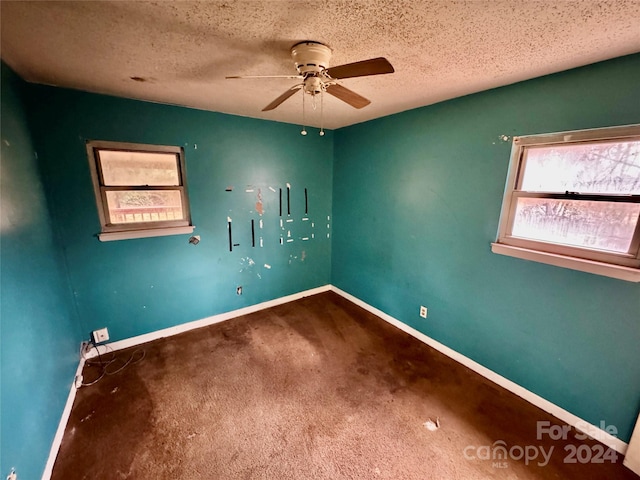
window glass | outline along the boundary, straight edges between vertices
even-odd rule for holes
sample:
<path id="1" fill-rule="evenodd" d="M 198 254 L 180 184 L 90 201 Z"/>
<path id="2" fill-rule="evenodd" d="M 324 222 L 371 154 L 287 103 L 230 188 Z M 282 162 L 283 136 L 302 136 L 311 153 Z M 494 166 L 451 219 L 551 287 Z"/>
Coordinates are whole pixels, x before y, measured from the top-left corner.
<path id="1" fill-rule="evenodd" d="M 618 142 L 609 142 L 531 147 L 526 150 L 523 175 L 520 190 L 533 192 L 565 192 L 627 194 L 640 194 L 640 141 L 620 141 Z"/>
<path id="2" fill-rule="evenodd" d="M 180 192 L 173 190 L 120 190 L 106 192 L 110 223 L 154 222 L 172 220 L 180 220 L 184 218 Z"/>
<path id="3" fill-rule="evenodd" d="M 180 184 L 180 180 L 178 172 L 178 163 L 176 155 L 172 153 L 164 153 L 129 151 L 99 150 L 99 159 L 102 171 L 104 186 L 176 186 Z"/>
<path id="4" fill-rule="evenodd" d="M 550 199 L 546 198 L 521 198 L 517 199 L 512 236 L 588 248 L 624 253 L 628 252 L 631 244 L 640 212 L 640 204 L 635 204 L 616 202 L 605 202 Z"/>

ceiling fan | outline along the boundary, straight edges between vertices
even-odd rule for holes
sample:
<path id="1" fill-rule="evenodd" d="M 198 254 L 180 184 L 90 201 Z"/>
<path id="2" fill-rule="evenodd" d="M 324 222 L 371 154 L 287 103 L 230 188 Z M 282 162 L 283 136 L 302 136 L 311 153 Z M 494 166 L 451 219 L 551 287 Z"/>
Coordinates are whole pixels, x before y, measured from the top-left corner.
<path id="1" fill-rule="evenodd" d="M 273 110 L 300 90 L 314 97 L 325 92 L 330 94 L 355 108 L 360 109 L 371 103 L 368 99 L 339 84 L 337 80 L 356 77 L 393 73 L 395 68 L 385 59 L 381 57 L 332 67 L 328 67 L 332 52 L 328 46 L 316 41 L 303 41 L 292 46 L 290 52 L 292 58 L 299 75 L 258 76 L 228 76 L 227 79 L 266 78 L 287 78 L 303 80 L 302 82 L 293 86 L 266 106 L 262 111 Z"/>

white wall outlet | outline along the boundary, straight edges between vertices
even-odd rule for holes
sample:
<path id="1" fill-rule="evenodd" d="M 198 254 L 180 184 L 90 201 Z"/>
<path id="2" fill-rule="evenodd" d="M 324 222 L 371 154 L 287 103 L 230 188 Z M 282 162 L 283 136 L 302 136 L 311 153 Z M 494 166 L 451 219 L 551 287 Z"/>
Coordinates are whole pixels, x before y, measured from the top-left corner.
<path id="1" fill-rule="evenodd" d="M 8 480 L 17 480 L 17 478 L 18 478 L 14 468 L 12 468 L 10 473 L 9 474 L 6 478 Z"/>
<path id="2" fill-rule="evenodd" d="M 420 317 L 425 318 L 427 318 L 427 307 L 423 306 L 420 306 L 420 312 L 419 310 Z"/>
<path id="3" fill-rule="evenodd" d="M 92 339 L 95 344 L 101 343 L 105 342 L 109 340 L 109 336 L 107 328 L 106 327 L 101 329 L 93 331 L 92 334 Z"/>

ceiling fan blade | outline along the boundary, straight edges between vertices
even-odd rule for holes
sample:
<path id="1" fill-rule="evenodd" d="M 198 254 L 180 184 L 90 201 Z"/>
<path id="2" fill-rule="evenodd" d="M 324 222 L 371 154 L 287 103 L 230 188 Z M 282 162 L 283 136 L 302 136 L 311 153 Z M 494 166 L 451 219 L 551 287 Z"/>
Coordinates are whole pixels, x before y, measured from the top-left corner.
<path id="1" fill-rule="evenodd" d="M 395 71 L 392 65 L 383 57 L 380 57 L 372 59 L 331 67 L 325 71 L 331 77 L 335 79 L 340 79 L 349 78 L 372 75 L 393 73 Z"/>
<path id="2" fill-rule="evenodd" d="M 265 111 L 273 110 L 290 97 L 303 87 L 303 83 L 292 87 L 277 98 L 264 108 L 262 109 L 263 113 Z"/>
<path id="3" fill-rule="evenodd" d="M 269 78 L 276 78 L 297 79 L 303 79 L 304 77 L 300 75 L 274 75 L 260 76 L 242 75 L 239 75 L 235 76 L 227 76 L 224 78 L 229 79 L 246 79 Z"/>
<path id="4" fill-rule="evenodd" d="M 326 92 L 347 103 L 355 108 L 359 109 L 369 105 L 371 101 L 349 89 L 346 88 L 341 85 L 337 84 L 333 84 L 327 87 Z"/>

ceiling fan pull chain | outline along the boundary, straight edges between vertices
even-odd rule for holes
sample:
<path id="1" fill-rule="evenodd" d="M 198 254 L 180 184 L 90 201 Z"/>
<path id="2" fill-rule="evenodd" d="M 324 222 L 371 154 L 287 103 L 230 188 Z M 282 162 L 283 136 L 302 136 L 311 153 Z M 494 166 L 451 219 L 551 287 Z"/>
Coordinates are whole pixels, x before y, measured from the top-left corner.
<path id="1" fill-rule="evenodd" d="M 324 88 L 322 88 L 320 93 L 321 99 L 321 103 L 320 122 L 320 126 L 321 126 L 319 134 L 320 136 L 324 136 L 325 135 L 323 127 L 323 119 L 324 99 Z"/>
<path id="2" fill-rule="evenodd" d="M 306 123 L 305 116 L 305 92 L 303 87 L 302 92 L 302 119 L 302 129 L 300 133 L 304 136 L 308 134 L 305 128 Z"/>

